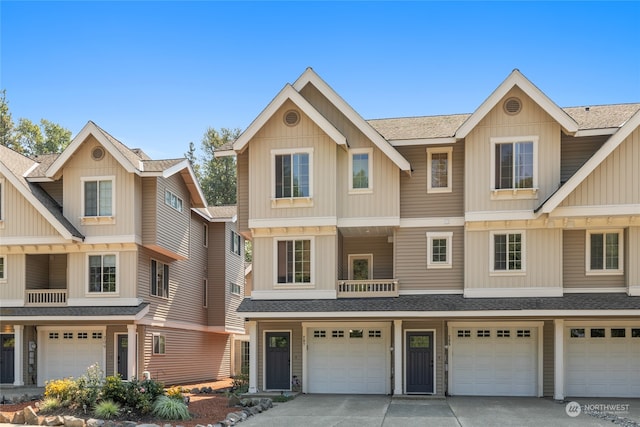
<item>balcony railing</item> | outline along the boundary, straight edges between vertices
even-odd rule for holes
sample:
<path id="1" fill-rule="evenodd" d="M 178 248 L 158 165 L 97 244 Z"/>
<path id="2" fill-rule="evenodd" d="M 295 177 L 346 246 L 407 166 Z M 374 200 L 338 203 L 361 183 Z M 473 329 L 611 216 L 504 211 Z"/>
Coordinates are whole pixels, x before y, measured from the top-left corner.
<path id="1" fill-rule="evenodd" d="M 26 294 L 25 305 L 36 305 L 59 306 L 64 306 L 67 302 L 67 289 L 39 289 L 37 290 L 26 290 Z"/>
<path id="2" fill-rule="evenodd" d="M 338 281 L 337 288 L 337 298 L 361 298 L 384 297 L 396 297 L 399 295 L 398 290 L 398 281 L 393 279 L 382 279 L 378 280 L 344 280 Z"/>

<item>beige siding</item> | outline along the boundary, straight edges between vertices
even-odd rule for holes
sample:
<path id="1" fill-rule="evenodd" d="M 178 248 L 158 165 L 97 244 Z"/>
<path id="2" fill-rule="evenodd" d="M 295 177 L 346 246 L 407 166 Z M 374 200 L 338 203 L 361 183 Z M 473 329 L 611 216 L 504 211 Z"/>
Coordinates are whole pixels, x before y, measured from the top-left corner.
<path id="1" fill-rule="evenodd" d="M 224 312 L 226 313 L 225 320 L 225 325 L 234 328 L 244 328 L 244 320 L 236 314 L 236 310 L 242 301 L 244 293 L 244 242 L 242 239 L 241 250 L 241 254 L 238 255 L 232 252 L 230 235 L 232 231 L 236 232 L 236 224 L 230 222 L 225 223 L 226 234 L 225 244 L 227 256 L 227 260 L 225 264 L 226 280 L 227 283 L 234 283 L 240 286 L 240 292 L 237 294 L 232 293 L 229 284 L 223 288 L 226 289 L 225 307 Z"/>
<path id="2" fill-rule="evenodd" d="M 293 235 L 289 236 L 283 236 L 284 239 L 313 238 L 314 242 L 312 245 L 312 258 L 315 260 L 315 264 L 312 263 L 312 274 L 314 278 L 313 290 L 335 290 L 337 277 L 336 272 L 337 259 L 336 258 L 336 235 L 324 235 L 320 236 L 306 235 Z M 254 274 L 252 283 L 253 289 L 261 291 L 274 289 L 276 281 L 276 277 L 274 269 L 275 265 L 274 257 L 277 256 L 274 244 L 275 238 L 271 237 L 254 237 L 253 242 L 253 267 L 255 272 L 260 272 L 260 274 Z M 297 288 L 297 285 L 277 285 L 276 288 L 285 290 Z"/>
<path id="3" fill-rule="evenodd" d="M 466 231 L 465 257 L 465 288 L 497 288 L 560 287 L 562 278 L 562 230 L 550 229 L 530 229 L 525 231 L 525 266 L 526 270 L 524 274 L 504 275 L 490 275 L 490 254 L 491 248 L 489 231 Z"/>
<path id="4" fill-rule="evenodd" d="M 447 363 L 446 358 L 445 346 L 446 342 L 446 332 L 445 323 L 442 319 L 437 321 L 403 321 L 403 355 L 406 351 L 406 342 L 404 334 L 405 330 L 426 330 L 431 329 L 435 330 L 435 335 L 434 339 L 435 343 L 435 353 L 436 375 L 435 379 L 436 387 L 436 395 L 445 395 L 445 375 L 446 377 L 445 364 Z M 405 383 L 404 368 L 405 370 L 406 357 L 403 357 L 402 366 L 403 364 L 403 384 Z"/>
<path id="5" fill-rule="evenodd" d="M 247 233 L 249 230 L 248 226 L 249 212 L 249 180 L 250 182 L 249 157 L 250 149 L 248 146 L 244 152 L 237 154 L 237 204 L 238 202 L 237 215 L 238 218 L 237 223 L 238 230 L 243 233 Z"/>
<path id="6" fill-rule="evenodd" d="M 227 378 L 230 374 L 230 339 L 229 335 L 208 333 L 190 330 L 146 327 L 144 335 L 144 357 L 141 371 L 149 371 L 152 377 L 169 385 L 179 383 L 197 382 L 209 380 Z M 162 355 L 152 355 L 152 339 L 154 332 L 165 336 L 166 353 Z"/>
<path id="7" fill-rule="evenodd" d="M 625 286 L 625 277 L 621 275 L 586 275 L 586 230 L 565 230 L 563 233 L 563 283 L 565 288 L 585 288 L 594 287 L 598 288 L 609 287 L 621 287 Z"/>
<path id="8" fill-rule="evenodd" d="M 208 324 L 211 326 L 223 326 L 225 322 L 225 310 L 226 294 L 228 286 L 225 275 L 226 269 L 225 263 L 229 238 L 226 233 L 226 228 L 224 223 L 209 223 L 209 243 L 208 264 L 209 280 L 208 317 Z"/>
<path id="9" fill-rule="evenodd" d="M 46 237 L 59 236 L 60 234 L 17 189 L 6 179 L 0 174 L 0 182 L 2 182 L 3 200 L 3 218 L 4 226 L 0 228 L 0 239 L 5 238 L 12 238 L 19 237 L 32 240 L 39 237 Z"/>
<path id="10" fill-rule="evenodd" d="M 640 226 L 629 227 L 627 234 L 627 246 L 625 264 L 625 268 L 627 276 L 627 282 L 628 286 L 640 286 L 640 262 L 636 262 L 640 259 Z"/>
<path id="11" fill-rule="evenodd" d="M 462 217 L 464 213 L 464 171 L 465 159 L 464 140 L 453 144 L 452 161 L 452 192 L 446 193 L 427 193 L 427 147 L 423 146 L 398 147 L 398 151 L 409 161 L 412 167 L 411 175 L 402 173 L 400 177 L 400 212 L 402 218 L 445 217 Z M 437 146 L 427 146 L 432 148 Z"/>
<path id="12" fill-rule="evenodd" d="M 58 205 L 63 206 L 63 179 L 59 179 L 59 180 L 51 182 L 42 182 L 37 184 L 46 191 L 48 195 L 52 197 L 58 204 Z"/>
<path id="13" fill-rule="evenodd" d="M 460 227 L 422 228 L 401 228 L 397 230 L 395 237 L 396 277 L 399 281 L 400 291 L 431 290 L 462 290 L 464 277 L 464 228 Z M 427 232 L 452 232 L 452 269 L 427 269 Z"/>
<path id="14" fill-rule="evenodd" d="M 298 322 L 293 322 L 277 321 L 275 322 L 258 322 L 258 341 L 257 345 L 258 353 L 258 387 L 261 391 L 264 390 L 264 367 L 265 349 L 264 344 L 265 332 L 272 331 L 291 331 L 290 347 L 291 345 L 291 368 L 292 376 L 297 376 L 303 385 L 304 383 L 302 361 L 302 325 Z"/>
<path id="15" fill-rule="evenodd" d="M 141 227 L 142 233 L 142 241 L 143 245 L 156 245 L 158 240 L 158 234 L 159 230 L 158 221 L 158 205 L 157 201 L 158 193 L 158 182 L 156 177 L 147 177 L 142 179 L 141 188 L 142 186 L 142 213 L 144 220 Z"/>
<path id="16" fill-rule="evenodd" d="M 71 253 L 67 255 L 68 269 L 68 298 L 94 298 L 107 299 L 116 297 L 125 298 L 136 298 L 137 258 L 137 251 L 118 251 L 105 249 L 88 252 Z M 94 294 L 88 294 L 88 255 L 116 254 L 117 292 L 117 296 Z"/>
<path id="17" fill-rule="evenodd" d="M 157 237 L 157 244 L 183 257 L 189 257 L 190 233 L 189 223 L 191 215 L 190 204 L 190 198 L 188 190 L 180 174 L 175 174 L 169 178 L 164 179 L 160 178 L 157 185 Z M 181 213 L 165 203 L 165 190 L 168 190 L 182 199 L 183 203 L 183 208 Z M 202 239 L 197 242 L 201 245 Z M 172 226 L 165 226 L 170 223 Z"/>
<path id="18" fill-rule="evenodd" d="M 343 276 L 339 276 L 344 280 L 348 279 L 349 271 L 349 255 L 373 254 L 373 275 L 372 279 L 389 279 L 393 278 L 393 243 L 389 243 L 387 236 L 380 236 L 378 237 L 349 237 L 343 239 L 342 257 L 341 260 Z"/>
<path id="19" fill-rule="evenodd" d="M 466 138 L 465 147 L 465 206 L 467 212 L 519 210 L 530 210 L 535 208 L 558 188 L 560 181 L 560 142 L 561 130 L 558 123 L 519 89 L 515 87 L 504 97 L 518 96 L 522 101 L 522 111 L 514 116 L 507 115 L 502 108 L 502 100 L 497 104 Z M 491 200 L 494 177 L 491 176 L 491 137 L 517 137 L 519 136 L 538 136 L 538 168 L 537 173 L 539 190 L 536 197 L 532 199 Z"/>
<path id="20" fill-rule="evenodd" d="M 605 205 L 640 204 L 640 154 L 640 128 L 638 128 L 609 155 L 563 202 L 561 206 L 584 206 Z"/>
<path id="21" fill-rule="evenodd" d="M 542 334 L 543 332 L 543 396 L 553 396 L 554 394 L 555 363 L 554 359 L 555 355 L 555 349 L 554 345 L 555 341 L 555 333 L 554 322 L 551 320 L 546 320 L 544 323 Z"/>
<path id="22" fill-rule="evenodd" d="M 561 137 L 561 178 L 562 182 L 566 182 L 603 144 L 608 138 L 608 136 L 594 136 L 577 138 L 573 136 L 568 136 L 563 133 Z"/>
<path id="23" fill-rule="evenodd" d="M 65 289 L 67 286 L 67 258 L 66 254 L 56 254 L 44 255 L 27 255 L 26 262 L 26 289 Z"/>
<path id="24" fill-rule="evenodd" d="M 106 376 L 112 375 L 116 375 L 118 373 L 116 372 L 117 366 L 115 360 L 116 348 L 117 342 L 116 338 L 116 334 L 126 334 L 128 333 L 126 325 L 111 325 L 107 326 L 106 333 L 106 365 L 104 368 Z"/>
<path id="25" fill-rule="evenodd" d="M 26 256 L 23 254 L 8 254 L 5 259 L 5 273 L 7 282 L 0 285 L 0 300 L 24 300 L 25 292 Z"/>

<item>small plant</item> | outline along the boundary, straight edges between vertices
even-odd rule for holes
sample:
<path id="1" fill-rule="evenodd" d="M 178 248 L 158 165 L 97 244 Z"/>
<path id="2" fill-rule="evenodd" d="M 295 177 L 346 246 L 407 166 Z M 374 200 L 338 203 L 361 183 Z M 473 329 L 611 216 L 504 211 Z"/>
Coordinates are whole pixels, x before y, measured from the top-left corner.
<path id="1" fill-rule="evenodd" d="M 55 410 L 61 407 L 62 406 L 61 402 L 58 398 L 54 397 L 46 397 L 40 404 L 39 408 L 43 413 Z"/>
<path id="2" fill-rule="evenodd" d="M 191 419 L 187 405 L 182 401 L 166 396 L 159 396 L 155 401 L 153 405 L 153 414 L 161 419 L 170 420 L 186 420 Z"/>
<path id="3" fill-rule="evenodd" d="M 104 400 L 96 404 L 94 411 L 97 418 L 104 419 L 110 419 L 116 417 L 120 412 L 120 405 L 112 400 Z"/>
<path id="4" fill-rule="evenodd" d="M 242 374 L 231 377 L 233 381 L 232 384 L 232 388 L 235 394 L 240 394 L 247 393 L 249 386 L 249 381 L 248 374 Z"/>
<path id="5" fill-rule="evenodd" d="M 48 381 L 45 386 L 45 390 L 44 394 L 45 398 L 53 398 L 58 399 L 62 406 L 69 406 L 75 398 L 78 388 L 77 382 L 70 378 Z"/>
<path id="6" fill-rule="evenodd" d="M 104 374 L 97 363 L 88 367 L 86 372 L 83 376 L 79 377 L 76 381 L 78 388 L 75 398 L 75 403 L 84 408 L 93 408 L 97 403 L 104 379 Z"/>
<path id="7" fill-rule="evenodd" d="M 173 387 L 169 388 L 166 392 L 166 396 L 177 400 L 180 400 L 184 401 L 184 397 L 183 388 L 179 386 L 175 387 Z"/>
<path id="8" fill-rule="evenodd" d="M 119 375 L 115 376 L 110 376 L 106 377 L 104 383 L 102 387 L 102 399 L 108 400 L 112 400 L 117 403 L 123 404 L 127 404 L 127 389 L 126 384 Z"/>

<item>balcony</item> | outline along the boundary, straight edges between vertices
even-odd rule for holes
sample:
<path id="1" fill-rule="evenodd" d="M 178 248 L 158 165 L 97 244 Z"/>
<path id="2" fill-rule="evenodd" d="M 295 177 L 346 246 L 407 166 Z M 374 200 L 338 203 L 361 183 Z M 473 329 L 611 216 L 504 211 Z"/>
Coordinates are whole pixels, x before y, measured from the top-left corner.
<path id="1" fill-rule="evenodd" d="M 25 291 L 25 306 L 65 306 L 67 302 L 67 289 L 29 289 Z"/>
<path id="2" fill-rule="evenodd" d="M 399 294 L 399 290 L 398 281 L 394 279 L 381 279 L 377 280 L 340 280 L 337 284 L 337 298 L 364 298 L 397 297 Z"/>

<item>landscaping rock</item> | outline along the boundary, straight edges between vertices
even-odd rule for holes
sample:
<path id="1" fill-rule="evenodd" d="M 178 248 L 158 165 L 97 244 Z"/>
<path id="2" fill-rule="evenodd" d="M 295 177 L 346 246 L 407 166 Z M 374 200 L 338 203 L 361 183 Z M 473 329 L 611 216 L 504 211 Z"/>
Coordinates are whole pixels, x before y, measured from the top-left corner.
<path id="1" fill-rule="evenodd" d="M 25 424 L 24 412 L 22 411 L 18 411 L 14 413 L 14 414 L 11 421 L 12 424 Z"/>
<path id="2" fill-rule="evenodd" d="M 242 416 L 240 416 L 236 413 L 228 413 L 226 419 L 231 420 L 234 424 L 243 421 Z"/>
<path id="3" fill-rule="evenodd" d="M 0 423 L 10 423 L 11 421 L 11 419 L 9 417 L 2 413 L 0 413 Z"/>
<path id="4" fill-rule="evenodd" d="M 191 393 L 194 394 L 198 394 L 200 393 L 200 389 L 197 387 L 195 387 L 191 389 Z"/>
<path id="5" fill-rule="evenodd" d="M 149 424 L 138 424 L 137 427 L 160 427 L 160 426 L 156 424 L 151 424 L 151 423 Z"/>
<path id="6" fill-rule="evenodd" d="M 45 417 L 44 424 L 46 426 L 60 426 L 64 425 L 64 419 L 60 416 L 47 416 L 49 417 Z"/>
<path id="7" fill-rule="evenodd" d="M 261 400 L 260 398 L 260 403 L 263 404 L 264 407 L 268 409 L 273 407 L 273 403 L 272 399 L 268 398 L 262 398 Z"/>
<path id="8" fill-rule="evenodd" d="M 136 427 L 137 425 L 137 423 L 133 421 L 125 421 L 121 424 L 125 427 Z"/>
<path id="9" fill-rule="evenodd" d="M 103 426 L 104 427 L 120 427 L 120 424 L 116 422 L 111 420 L 107 420 Z"/>
<path id="10" fill-rule="evenodd" d="M 104 427 L 105 423 L 105 421 L 103 420 L 91 418 L 86 421 L 86 423 L 87 427 Z"/>
<path id="11" fill-rule="evenodd" d="M 241 405 L 241 402 L 239 398 L 235 395 L 231 395 L 229 398 L 228 403 L 228 407 L 232 407 Z"/>
<path id="12" fill-rule="evenodd" d="M 85 427 L 85 423 L 84 419 L 73 417 L 75 416 L 64 416 L 63 418 L 65 427 Z"/>
<path id="13" fill-rule="evenodd" d="M 38 418 L 37 414 L 31 406 L 28 406 L 23 409 L 24 418 L 26 424 L 33 425 L 39 425 Z"/>

